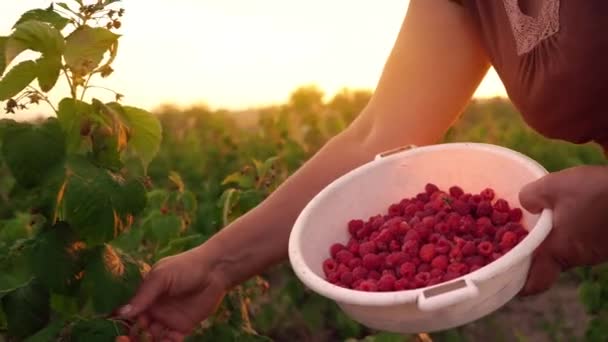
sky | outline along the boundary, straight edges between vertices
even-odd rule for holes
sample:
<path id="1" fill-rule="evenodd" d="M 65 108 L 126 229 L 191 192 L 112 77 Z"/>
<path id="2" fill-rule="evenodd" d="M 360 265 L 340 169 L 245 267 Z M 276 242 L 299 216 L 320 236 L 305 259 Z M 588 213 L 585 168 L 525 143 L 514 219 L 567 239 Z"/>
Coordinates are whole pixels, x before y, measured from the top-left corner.
<path id="1" fill-rule="evenodd" d="M 91 83 L 109 87 L 125 94 L 124 103 L 150 109 L 168 103 L 180 105 L 204 104 L 214 109 L 220 108 L 237 110 L 284 102 L 292 91 L 303 85 L 316 84 L 329 97 L 343 88 L 374 90 L 382 69 L 395 40 L 408 6 L 408 0 L 309 0 L 305 1 L 265 0 L 123 0 L 123 6 L 126 11 L 122 28 L 118 56 L 114 65 L 115 73 L 110 78 Z M 28 9 L 49 7 L 50 0 L 0 0 L 0 35 L 7 35 L 20 14 Z M 490 71 L 474 95 L 478 97 L 506 96 L 505 90 L 494 70 Z M 57 101 L 66 91 L 66 86 L 62 85 L 51 92 L 51 99 Z M 102 98 L 107 95 L 102 92 L 93 94 Z"/>

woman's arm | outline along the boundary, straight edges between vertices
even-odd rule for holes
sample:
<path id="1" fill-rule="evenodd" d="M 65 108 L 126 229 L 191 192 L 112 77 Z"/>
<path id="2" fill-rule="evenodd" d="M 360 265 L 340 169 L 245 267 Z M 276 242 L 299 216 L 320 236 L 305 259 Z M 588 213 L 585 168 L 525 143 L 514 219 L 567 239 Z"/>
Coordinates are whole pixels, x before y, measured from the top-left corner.
<path id="1" fill-rule="evenodd" d="M 235 285 L 261 272 L 270 266 L 286 258 L 289 235 L 295 219 L 310 199 L 332 181 L 350 170 L 371 160 L 376 153 L 405 144 L 423 145 L 435 143 L 440 139 L 468 102 L 489 67 L 488 60 L 482 48 L 478 34 L 471 19 L 462 7 L 447 0 L 412 0 L 402 27 L 372 99 L 356 120 L 344 131 L 332 139 L 316 154 L 278 188 L 261 204 L 237 220 L 199 247 L 206 263 L 213 266 L 218 273 L 225 275 L 228 285 Z M 212 255 L 216 260 L 208 260 Z"/>

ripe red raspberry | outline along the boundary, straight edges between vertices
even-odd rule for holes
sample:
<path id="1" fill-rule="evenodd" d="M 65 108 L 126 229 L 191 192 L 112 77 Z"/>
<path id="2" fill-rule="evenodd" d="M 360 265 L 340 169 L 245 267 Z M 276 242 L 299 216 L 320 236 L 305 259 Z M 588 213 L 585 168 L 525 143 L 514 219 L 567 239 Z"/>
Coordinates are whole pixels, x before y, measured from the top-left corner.
<path id="1" fill-rule="evenodd" d="M 327 279 L 330 283 L 335 284 L 339 281 L 339 279 L 340 275 L 336 271 L 332 271 L 327 274 Z"/>
<path id="2" fill-rule="evenodd" d="M 325 274 L 328 275 L 329 273 L 337 271 L 338 265 L 336 261 L 332 259 L 326 259 L 323 263 L 323 269 Z"/>
<path id="3" fill-rule="evenodd" d="M 389 244 L 389 250 L 393 252 L 400 251 L 402 247 L 402 245 L 396 240 L 392 240 Z"/>
<path id="4" fill-rule="evenodd" d="M 473 255 L 477 252 L 477 248 L 474 242 L 470 241 L 467 241 L 464 245 L 462 249 L 462 255 L 465 256 L 469 256 Z"/>
<path id="5" fill-rule="evenodd" d="M 473 195 L 470 193 L 464 193 L 459 199 L 465 202 L 469 202 L 471 199 Z"/>
<path id="6" fill-rule="evenodd" d="M 380 279 L 381 275 L 378 271 L 374 270 L 368 272 L 368 279 L 376 280 L 376 281 Z"/>
<path id="7" fill-rule="evenodd" d="M 386 258 L 388 257 L 389 253 L 385 251 L 383 252 L 378 253 L 378 257 L 380 258 L 380 267 L 383 268 L 386 262 Z"/>
<path id="8" fill-rule="evenodd" d="M 436 192 L 440 190 L 439 189 L 435 184 L 431 183 L 427 183 L 425 186 L 425 190 L 427 194 L 431 195 Z"/>
<path id="9" fill-rule="evenodd" d="M 331 254 L 332 258 L 336 258 L 337 253 L 345 249 L 346 248 L 343 244 L 339 243 L 335 243 L 330 246 L 330 256 Z"/>
<path id="10" fill-rule="evenodd" d="M 443 277 L 443 281 L 449 281 L 457 278 L 460 277 L 460 274 L 453 272 L 447 271 Z"/>
<path id="11" fill-rule="evenodd" d="M 445 222 L 441 222 L 437 223 L 434 230 L 443 235 L 445 235 L 449 234 L 451 230 L 449 225 Z"/>
<path id="12" fill-rule="evenodd" d="M 432 268 L 434 269 L 431 269 L 430 274 L 432 278 L 438 277 L 442 277 L 444 274 L 445 273 L 444 270 L 436 268 Z M 447 264 L 446 267 L 447 269 Z"/>
<path id="13" fill-rule="evenodd" d="M 470 273 L 471 273 L 481 268 L 482 266 L 477 265 L 473 265 L 471 266 L 470 267 Z"/>
<path id="14" fill-rule="evenodd" d="M 433 268 L 441 270 L 445 270 L 447 268 L 448 264 L 448 259 L 446 255 L 439 255 L 432 259 L 431 265 Z"/>
<path id="15" fill-rule="evenodd" d="M 348 264 L 354 257 L 354 255 L 349 251 L 345 249 L 343 249 L 338 252 L 337 251 L 336 257 L 337 261 L 344 264 Z"/>
<path id="16" fill-rule="evenodd" d="M 387 275 L 391 275 L 396 277 L 396 274 L 394 270 L 392 269 L 384 269 L 381 274 L 381 276 Z"/>
<path id="17" fill-rule="evenodd" d="M 493 210 L 491 204 L 488 200 L 484 200 L 478 204 L 476 211 L 476 215 L 479 217 L 489 216 L 491 215 Z"/>
<path id="18" fill-rule="evenodd" d="M 443 276 L 439 276 L 435 277 L 431 276 L 431 277 L 427 283 L 427 286 L 431 286 L 442 283 L 443 281 Z"/>
<path id="19" fill-rule="evenodd" d="M 357 267 L 362 265 L 362 259 L 358 257 L 354 257 L 354 258 L 350 260 L 347 264 L 347 266 L 351 269 L 353 269 Z"/>
<path id="20" fill-rule="evenodd" d="M 416 199 L 422 202 L 422 203 L 426 203 L 430 200 L 430 196 L 425 191 L 424 193 L 420 193 L 416 195 Z"/>
<path id="21" fill-rule="evenodd" d="M 440 211 L 435 216 L 438 222 L 446 221 L 444 220 L 448 217 L 448 213 L 446 209 L 444 209 Z"/>
<path id="22" fill-rule="evenodd" d="M 455 246 L 450 250 L 449 257 L 451 261 L 460 261 L 463 257 L 462 251 L 460 247 L 456 246 Z"/>
<path id="23" fill-rule="evenodd" d="M 449 231 L 456 231 L 460 225 L 461 217 L 459 214 L 453 212 L 449 214 L 448 215 L 445 222 L 448 226 Z"/>
<path id="24" fill-rule="evenodd" d="M 340 274 L 346 272 L 351 270 L 344 264 L 339 264 L 337 270 L 338 273 Z"/>
<path id="25" fill-rule="evenodd" d="M 517 243 L 517 234 L 511 231 L 507 231 L 502 237 L 500 242 L 500 246 L 503 251 L 506 251 L 512 249 Z"/>
<path id="26" fill-rule="evenodd" d="M 519 240 L 517 241 L 520 241 L 527 236 L 529 232 L 525 229 L 523 227 L 514 231 L 518 237 Z"/>
<path id="27" fill-rule="evenodd" d="M 411 262 L 404 262 L 399 268 L 399 274 L 404 278 L 409 278 L 413 277 L 416 272 L 416 265 L 415 265 Z"/>
<path id="28" fill-rule="evenodd" d="M 375 253 L 376 251 L 376 245 L 375 243 L 371 241 L 366 241 L 368 242 L 364 242 L 359 245 L 359 256 L 360 254 L 363 258 L 366 254 Z"/>
<path id="29" fill-rule="evenodd" d="M 487 241 L 482 241 L 477 245 L 477 249 L 480 255 L 487 256 L 491 255 L 494 250 L 494 247 L 492 243 Z"/>
<path id="30" fill-rule="evenodd" d="M 370 292 L 375 292 L 378 290 L 377 286 L 377 282 L 374 280 L 369 280 L 369 279 L 360 283 L 358 288 L 357 289 L 361 291 Z"/>
<path id="31" fill-rule="evenodd" d="M 410 240 L 415 241 L 419 241 L 421 238 L 419 233 L 414 229 L 409 229 L 411 230 L 408 230 L 404 238 L 404 241 L 408 241 Z"/>
<path id="32" fill-rule="evenodd" d="M 469 203 L 465 202 L 460 199 L 458 199 L 452 203 L 452 207 L 456 213 L 457 213 L 463 216 L 466 215 L 470 214 L 471 210 L 471 205 L 470 207 Z"/>
<path id="33" fill-rule="evenodd" d="M 422 261 L 429 262 L 433 259 L 436 253 L 434 244 L 426 244 L 421 247 L 419 254 L 419 256 Z"/>
<path id="34" fill-rule="evenodd" d="M 372 232 L 372 231 L 371 227 L 367 227 L 367 226 L 361 229 L 356 232 L 356 238 L 360 240 L 362 240 L 368 237 L 369 237 Z"/>
<path id="35" fill-rule="evenodd" d="M 422 273 L 418 273 L 414 278 L 414 281 L 417 288 L 424 287 L 426 287 L 431 277 L 429 272 L 420 272 Z"/>
<path id="36" fill-rule="evenodd" d="M 405 207 L 403 212 L 406 217 L 413 217 L 418 210 L 417 206 L 415 203 L 411 203 L 406 206 Z"/>
<path id="37" fill-rule="evenodd" d="M 403 252 L 393 252 L 386 257 L 385 263 L 387 266 L 392 268 L 397 267 L 407 260 L 408 256 Z"/>
<path id="38" fill-rule="evenodd" d="M 429 230 L 433 230 L 437 222 L 434 216 L 427 216 L 422 219 L 422 223 L 425 228 Z"/>
<path id="39" fill-rule="evenodd" d="M 505 212 L 495 211 L 494 210 L 492 214 L 491 218 L 494 225 L 499 226 L 501 226 L 508 222 L 509 218 L 509 214 Z"/>
<path id="40" fill-rule="evenodd" d="M 462 263 L 453 263 L 447 266 L 447 272 L 453 273 L 461 275 L 468 273 L 469 268 L 466 264 Z"/>
<path id="41" fill-rule="evenodd" d="M 493 253 L 492 254 L 490 258 L 492 262 L 493 261 L 494 261 L 498 259 L 503 256 L 503 254 L 499 252 L 495 252 Z"/>
<path id="42" fill-rule="evenodd" d="M 441 238 L 435 245 L 435 252 L 438 254 L 448 254 L 452 247 L 451 243 L 446 239 L 445 238 Z"/>
<path id="43" fill-rule="evenodd" d="M 360 285 L 365 279 L 356 279 L 358 280 L 354 280 L 351 286 L 352 289 L 358 289 Z"/>
<path id="44" fill-rule="evenodd" d="M 428 263 L 420 263 L 422 264 L 418 265 L 417 270 L 418 273 L 423 272 L 430 272 L 432 268 L 430 264 Z"/>
<path id="45" fill-rule="evenodd" d="M 487 188 L 482 191 L 481 192 L 480 194 L 483 199 L 487 201 L 491 201 L 495 197 L 495 193 L 493 189 L 489 188 Z"/>
<path id="46" fill-rule="evenodd" d="M 403 245 L 402 250 L 404 252 L 411 257 L 417 256 L 419 253 L 419 244 L 417 240 L 406 240 Z"/>
<path id="47" fill-rule="evenodd" d="M 495 203 L 494 204 L 494 208 L 495 210 L 500 212 L 507 213 L 511 210 L 507 201 L 503 199 L 497 199 Z"/>
<path id="48" fill-rule="evenodd" d="M 402 213 L 402 207 L 398 204 L 393 204 L 389 206 L 388 211 L 388 215 L 392 217 L 396 216 L 400 216 Z"/>
<path id="49" fill-rule="evenodd" d="M 502 240 L 502 236 L 509 230 L 506 226 L 504 226 L 497 229 L 495 235 L 495 239 L 493 239 L 497 242 L 499 242 Z"/>
<path id="50" fill-rule="evenodd" d="M 364 225 L 364 221 L 359 219 L 354 219 L 348 222 L 348 230 L 351 235 L 351 236 L 356 237 L 356 233 L 361 229 L 363 229 Z"/>
<path id="51" fill-rule="evenodd" d="M 470 256 L 465 258 L 464 261 L 469 267 L 476 265 L 480 267 L 484 266 L 486 264 L 485 259 L 483 256 L 477 255 L 473 255 L 475 256 Z"/>
<path id="52" fill-rule="evenodd" d="M 396 235 L 400 237 L 405 236 L 405 235 L 411 228 L 409 224 L 405 221 L 401 221 L 398 226 L 396 232 L 395 236 Z"/>
<path id="53" fill-rule="evenodd" d="M 427 228 L 424 224 L 421 223 L 414 226 L 414 231 L 416 231 L 422 240 L 423 239 L 428 239 L 432 232 L 432 229 Z"/>
<path id="54" fill-rule="evenodd" d="M 522 219 L 523 215 L 523 211 L 519 208 L 514 208 L 509 211 L 509 217 L 510 221 L 514 222 L 518 222 Z"/>
<path id="55" fill-rule="evenodd" d="M 458 186 L 453 186 L 449 188 L 449 192 L 451 196 L 457 199 L 457 198 L 461 197 L 464 193 L 463 189 Z"/>
<path id="56" fill-rule="evenodd" d="M 399 278 L 401 279 L 396 280 L 394 284 L 394 289 L 397 291 L 406 290 L 410 288 L 410 285 L 408 279 L 403 278 Z"/>
<path id="57" fill-rule="evenodd" d="M 394 289 L 394 285 L 396 281 L 396 279 L 394 275 L 388 274 L 384 274 L 380 279 L 378 282 L 378 290 L 381 291 L 391 291 Z"/>
<path id="58" fill-rule="evenodd" d="M 356 254 L 359 252 L 359 242 L 354 238 L 350 238 L 349 241 L 346 246 L 346 250 L 347 248 L 351 253 Z"/>
<path id="59" fill-rule="evenodd" d="M 476 223 L 474 219 L 470 216 L 462 216 L 460 220 L 457 231 L 461 234 L 466 234 L 471 233 L 475 231 Z"/>
<path id="60" fill-rule="evenodd" d="M 344 285 L 349 286 L 351 285 L 354 279 L 352 272 L 348 271 L 341 274 L 340 275 L 340 280 Z"/>
<path id="61" fill-rule="evenodd" d="M 365 267 L 361 266 L 357 266 L 359 267 L 354 268 L 352 272 L 353 276 L 355 280 L 361 279 L 365 279 L 366 278 L 368 274 L 368 270 Z"/>
<path id="62" fill-rule="evenodd" d="M 471 196 L 469 200 L 469 203 L 473 205 L 478 205 L 483 199 L 480 194 L 475 194 Z"/>
<path id="63" fill-rule="evenodd" d="M 372 253 L 367 253 L 369 254 L 364 255 L 362 260 L 362 265 L 369 270 L 373 270 L 378 268 L 381 266 L 382 262 L 381 258 L 376 254 Z"/>
<path id="64" fill-rule="evenodd" d="M 429 236 L 428 241 L 431 243 L 436 243 L 442 238 L 442 234 L 437 233 L 433 233 Z"/>

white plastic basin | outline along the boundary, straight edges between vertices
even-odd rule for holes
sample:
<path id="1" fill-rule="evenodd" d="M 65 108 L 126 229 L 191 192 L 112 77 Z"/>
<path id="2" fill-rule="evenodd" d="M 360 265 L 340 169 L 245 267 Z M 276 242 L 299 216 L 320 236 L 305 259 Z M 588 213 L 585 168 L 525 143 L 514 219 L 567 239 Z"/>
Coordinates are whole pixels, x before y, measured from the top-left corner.
<path id="1" fill-rule="evenodd" d="M 443 189 L 457 184 L 468 192 L 478 192 L 487 187 L 495 189 L 497 196 L 505 199 L 513 206 L 521 206 L 517 195 L 524 185 L 545 175 L 547 171 L 537 162 L 518 152 L 499 146 L 477 143 L 449 143 L 413 148 L 386 155 L 380 155 L 374 160 L 348 173 L 331 183 L 311 200 L 296 220 L 289 241 L 289 259 L 296 275 L 309 288 L 319 294 L 335 301 L 347 315 L 364 325 L 374 329 L 402 333 L 434 332 L 464 325 L 491 313 L 510 301 L 522 288 L 527 277 L 533 252 L 547 236 L 552 226 L 552 212 L 547 208 L 537 215 L 524 211 L 523 224 L 530 232 L 524 240 L 501 258 L 478 270 L 445 283 L 419 289 L 389 292 L 364 292 L 343 288 L 332 284 L 324 279 L 322 263 L 329 255 L 329 246 L 336 242 L 348 243 L 347 222 L 354 218 L 365 218 L 385 211 L 390 204 L 421 192 L 427 182 L 433 183 Z"/>

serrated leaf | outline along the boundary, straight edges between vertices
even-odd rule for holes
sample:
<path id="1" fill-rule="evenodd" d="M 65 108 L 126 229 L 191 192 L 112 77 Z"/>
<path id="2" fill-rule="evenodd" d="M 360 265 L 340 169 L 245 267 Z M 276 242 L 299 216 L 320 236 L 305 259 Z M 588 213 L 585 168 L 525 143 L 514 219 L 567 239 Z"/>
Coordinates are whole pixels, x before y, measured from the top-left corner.
<path id="1" fill-rule="evenodd" d="M 39 331 L 35 334 L 25 339 L 24 342 L 43 342 L 56 341 L 59 334 L 64 327 L 66 321 L 60 320 L 55 320 L 50 324 L 43 329 Z"/>
<path id="2" fill-rule="evenodd" d="M 32 335 L 44 327 L 48 322 L 50 317 L 49 294 L 46 288 L 33 280 L 27 285 L 13 291 L 2 298 L 2 307 L 7 316 L 8 330 L 9 335 L 21 339 Z"/>
<path id="3" fill-rule="evenodd" d="M 0 37 L 0 78 L 3 75 L 7 65 L 6 62 L 6 52 L 5 54 L 6 48 L 6 43 L 8 39 L 8 37 Z"/>
<path id="4" fill-rule="evenodd" d="M 169 214 L 165 215 L 159 212 L 154 212 L 142 222 L 141 228 L 145 233 L 145 238 L 158 245 L 165 246 L 171 240 L 177 237 L 179 234 L 181 226 L 181 219 L 175 215 Z"/>
<path id="5" fill-rule="evenodd" d="M 19 124 L 9 128 L 5 131 L 2 147 L 2 154 L 6 163 L 12 174 L 21 185 L 25 187 L 33 187 L 42 183 L 49 171 L 63 162 L 65 155 L 65 143 L 63 134 L 56 119 L 50 118 L 45 121 L 42 125 Z"/>
<path id="6" fill-rule="evenodd" d="M 14 31 L 8 40 L 18 43 L 22 45 L 18 48 L 30 49 L 34 51 L 40 52 L 45 55 L 59 56 L 63 53 L 65 44 L 64 39 L 60 32 L 54 27 L 47 23 L 39 21 L 25 21 L 16 26 Z M 10 53 L 10 55 L 7 50 L 6 63 L 9 64 L 22 50 L 17 49 Z"/>
<path id="7" fill-rule="evenodd" d="M 101 62 L 105 53 L 118 41 L 119 36 L 104 28 L 93 28 L 89 26 L 82 26 L 69 35 L 66 39 L 66 46 L 64 55 L 66 63 L 71 70 L 82 75 L 86 75 L 95 69 Z"/>
<path id="8" fill-rule="evenodd" d="M 61 62 L 61 55 L 44 55 L 36 61 L 38 69 L 37 74 L 38 81 L 40 88 L 43 92 L 47 92 L 51 90 L 55 85 L 59 77 L 62 65 Z"/>
<path id="9" fill-rule="evenodd" d="M 76 323 L 72 329 L 71 336 L 73 341 L 100 342 L 114 341 L 116 337 L 126 333 L 125 327 L 113 321 L 101 319 L 93 319 L 91 320 L 83 320 Z"/>
<path id="10" fill-rule="evenodd" d="M 37 68 L 37 64 L 33 61 L 24 61 L 12 68 L 0 81 L 0 101 L 5 101 L 15 96 L 28 86 L 37 76 L 38 69 Z"/>
<path id="11" fill-rule="evenodd" d="M 83 264 L 82 255 L 86 245 L 79 240 L 67 224 L 63 223 L 58 223 L 43 233 L 37 238 L 32 250 L 30 257 L 31 268 L 39 281 L 51 290 L 60 294 L 68 294 L 73 291 L 78 283 L 77 275 L 83 268 Z"/>
<path id="12" fill-rule="evenodd" d="M 135 180 L 126 180 L 121 176 L 96 166 L 85 158 L 73 157 L 68 163 L 66 174 L 68 175 L 63 202 L 63 210 L 64 220 L 70 224 L 88 245 L 97 245 L 111 240 L 130 227 L 135 216 L 142 210 L 146 203 L 145 190 L 141 184 L 137 184 Z"/>
<path id="13" fill-rule="evenodd" d="M 586 308 L 589 313 L 594 313 L 601 308 L 602 304 L 601 297 L 601 285 L 596 282 L 587 280 L 582 283 L 579 287 L 579 297 L 581 301 Z"/>
<path id="14" fill-rule="evenodd" d="M 63 2 L 56 2 L 55 4 L 60 7 L 69 11 L 71 11 L 70 7 L 65 3 Z"/>
<path id="15" fill-rule="evenodd" d="M 92 109 L 91 105 L 81 101 L 70 98 L 65 98 L 59 102 L 57 117 L 62 128 L 66 135 L 66 141 L 68 154 L 77 151 L 78 151 L 82 142 L 81 130 L 81 126 L 86 117 L 92 113 Z"/>
<path id="16" fill-rule="evenodd" d="M 52 6 L 46 9 L 35 9 L 25 12 L 12 28 L 16 28 L 20 24 L 30 20 L 34 20 L 48 23 L 55 27 L 56 29 L 60 31 L 69 23 L 68 19 L 63 17 L 59 14 L 53 10 Z"/>
<path id="17" fill-rule="evenodd" d="M 141 161 L 145 171 L 160 149 L 162 137 L 162 128 L 160 122 L 157 117 L 142 109 L 128 106 L 123 106 L 123 111 L 121 111 L 124 121 L 130 130 L 130 138 L 128 142 L 128 146 Z"/>
<path id="18" fill-rule="evenodd" d="M 85 269 L 85 274 L 82 284 L 83 288 L 92 300 L 93 306 L 96 312 L 102 314 L 110 313 L 118 307 L 127 303 L 130 298 L 134 295 L 142 278 L 140 271 L 139 264 L 127 255 L 108 245 L 97 248 L 90 262 Z"/>

